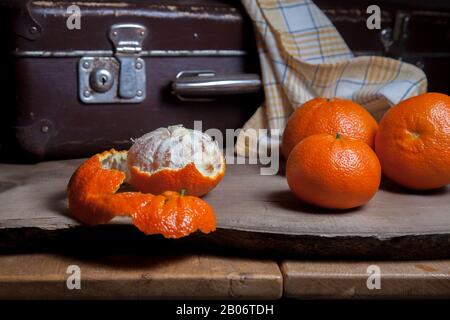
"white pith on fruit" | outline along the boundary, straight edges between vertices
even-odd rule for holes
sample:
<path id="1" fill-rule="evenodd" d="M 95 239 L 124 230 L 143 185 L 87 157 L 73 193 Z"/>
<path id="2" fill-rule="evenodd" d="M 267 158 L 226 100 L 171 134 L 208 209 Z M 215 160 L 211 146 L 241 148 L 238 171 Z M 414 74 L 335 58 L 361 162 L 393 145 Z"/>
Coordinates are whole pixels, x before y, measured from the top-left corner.
<path id="1" fill-rule="evenodd" d="M 136 167 L 142 172 L 152 174 L 163 169 L 176 170 L 184 168 L 188 164 L 193 163 L 201 174 L 209 177 L 213 177 L 223 172 L 225 164 L 223 156 L 217 142 L 213 140 L 210 136 L 200 131 L 185 128 L 181 125 L 160 128 L 146 134 L 135 140 L 133 145 L 128 152 L 128 168 Z"/>
<path id="2" fill-rule="evenodd" d="M 127 164 L 127 156 L 128 152 L 126 151 L 114 151 L 116 150 L 108 152 L 106 155 L 100 157 L 100 161 L 103 169 L 113 169 L 121 171 L 125 173 L 126 175 L 126 180 L 128 180 L 129 176 L 130 176 Z"/>

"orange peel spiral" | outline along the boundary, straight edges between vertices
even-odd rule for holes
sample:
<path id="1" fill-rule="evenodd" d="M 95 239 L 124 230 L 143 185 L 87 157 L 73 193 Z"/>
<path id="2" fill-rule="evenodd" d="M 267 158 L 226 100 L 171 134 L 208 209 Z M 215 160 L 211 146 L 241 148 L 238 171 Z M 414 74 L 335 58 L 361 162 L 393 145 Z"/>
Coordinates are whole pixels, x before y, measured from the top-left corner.
<path id="1" fill-rule="evenodd" d="M 146 234 L 161 234 L 168 238 L 177 238 L 185 236 L 198 230 L 204 233 L 208 233 L 214 231 L 216 227 L 216 220 L 213 210 L 208 203 L 201 199 L 193 196 L 188 196 L 172 191 L 167 191 L 159 195 L 137 192 L 117 192 L 123 183 L 127 180 L 128 174 L 126 166 L 127 158 L 127 151 L 117 151 L 113 149 L 93 156 L 80 165 L 70 179 L 67 190 L 70 213 L 78 220 L 84 224 L 93 226 L 94 225 L 107 223 L 116 216 L 128 216 L 132 218 L 133 224 Z"/>

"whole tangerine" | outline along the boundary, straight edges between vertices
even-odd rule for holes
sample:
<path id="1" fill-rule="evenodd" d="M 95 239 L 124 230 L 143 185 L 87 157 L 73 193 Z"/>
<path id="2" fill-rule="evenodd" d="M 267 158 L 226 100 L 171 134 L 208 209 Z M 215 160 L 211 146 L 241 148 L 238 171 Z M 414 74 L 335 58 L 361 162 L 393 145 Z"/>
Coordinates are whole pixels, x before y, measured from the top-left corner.
<path id="1" fill-rule="evenodd" d="M 334 134 L 338 131 L 341 135 L 361 140 L 373 147 L 378 124 L 369 112 L 362 106 L 350 100 L 335 98 L 315 98 L 308 101 L 296 109 L 289 119 L 283 134 L 281 148 L 282 155 L 287 159 L 293 148 L 302 140 L 311 135 L 325 133 Z"/>
<path id="2" fill-rule="evenodd" d="M 392 180 L 408 188 L 422 190 L 438 188 L 450 184 L 450 96 L 439 93 L 426 93 L 405 100 L 390 109 L 382 118 L 376 138 L 375 149 L 382 166 L 383 173 Z"/>
<path id="3" fill-rule="evenodd" d="M 301 141 L 291 152 L 287 161 L 286 174 L 288 184 L 292 192 L 300 199 L 310 204 L 331 209 L 348 209 L 364 205 L 374 196 L 379 187 L 381 176 L 381 167 L 375 152 L 365 143 L 359 140 L 345 137 L 340 135 L 319 134 L 310 136 Z"/>

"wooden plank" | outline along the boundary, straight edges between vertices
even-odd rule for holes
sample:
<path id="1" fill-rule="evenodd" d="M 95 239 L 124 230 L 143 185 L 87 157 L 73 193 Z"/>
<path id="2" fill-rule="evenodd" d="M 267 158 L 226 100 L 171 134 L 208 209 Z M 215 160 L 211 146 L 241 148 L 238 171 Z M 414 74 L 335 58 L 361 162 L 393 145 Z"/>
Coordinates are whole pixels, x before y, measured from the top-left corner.
<path id="1" fill-rule="evenodd" d="M 387 258 L 427 258 L 450 257 L 450 187 L 446 187 L 435 191 L 411 193 L 385 182 L 373 200 L 364 207 L 347 211 L 326 210 L 309 206 L 295 199 L 289 190 L 285 179 L 281 174 L 273 176 L 263 176 L 259 174 L 259 165 L 228 165 L 226 175 L 218 187 L 204 197 L 216 210 L 219 233 L 207 236 L 215 243 L 256 250 L 267 248 L 271 252 L 307 255 L 372 256 Z M 67 160 L 40 163 L 36 165 L 22 165 L 0 164 L 0 230 L 10 233 L 14 229 L 19 232 L 28 228 L 43 230 L 66 230 L 80 225 L 68 214 L 65 189 L 71 175 L 82 160 Z M 129 220 L 118 219 L 112 222 L 119 225 L 129 225 Z"/>
<path id="2" fill-rule="evenodd" d="M 281 265 L 284 281 L 284 295 L 289 298 L 308 299 L 314 298 L 331 299 L 376 298 L 450 298 L 450 260 L 412 261 L 399 261 L 395 262 L 379 261 L 350 262 L 346 261 L 294 261 L 284 261 Z M 373 270 L 368 270 L 369 266 L 378 266 L 380 273 L 380 289 L 369 289 L 367 285 L 369 275 L 373 275 Z M 369 282 L 373 285 L 377 283 L 372 276 Z"/>
<path id="3" fill-rule="evenodd" d="M 0 255 L 0 299 L 39 299 L 56 298 L 60 299 L 83 298 L 193 298 L 276 299 L 282 296 L 282 276 L 276 262 L 265 260 L 254 260 L 239 258 L 192 254 L 148 256 L 102 256 L 98 255 L 84 256 L 74 256 L 51 254 L 21 254 L 17 255 Z M 71 265 L 79 266 L 81 273 L 81 289 L 68 290 L 66 283 L 69 276 L 66 269 Z"/>

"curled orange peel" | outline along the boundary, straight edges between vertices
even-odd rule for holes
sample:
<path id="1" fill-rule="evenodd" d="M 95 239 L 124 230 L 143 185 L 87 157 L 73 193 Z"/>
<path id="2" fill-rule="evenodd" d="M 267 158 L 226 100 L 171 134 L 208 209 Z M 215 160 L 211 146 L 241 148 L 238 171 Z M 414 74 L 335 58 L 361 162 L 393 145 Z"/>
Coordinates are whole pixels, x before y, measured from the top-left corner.
<path id="1" fill-rule="evenodd" d="M 116 216 L 127 216 L 131 217 L 134 225 L 146 234 L 161 234 L 168 238 L 180 238 L 198 230 L 204 233 L 215 231 L 216 221 L 212 208 L 202 199 L 192 196 L 188 196 L 172 191 L 166 191 L 159 195 L 137 192 L 117 192 L 123 183 L 127 180 L 128 174 L 126 167 L 127 157 L 127 151 L 117 151 L 113 149 L 93 156 L 80 165 L 71 177 L 68 186 L 68 195 L 69 209 L 72 215 L 81 222 L 87 225 L 94 225 L 107 223 Z"/>

